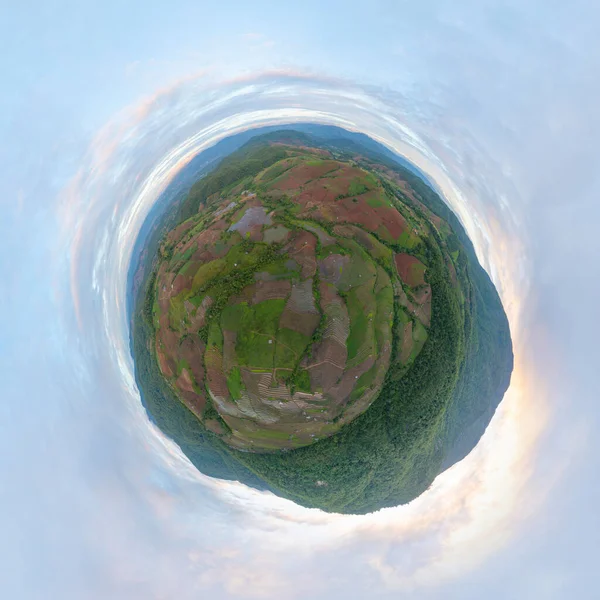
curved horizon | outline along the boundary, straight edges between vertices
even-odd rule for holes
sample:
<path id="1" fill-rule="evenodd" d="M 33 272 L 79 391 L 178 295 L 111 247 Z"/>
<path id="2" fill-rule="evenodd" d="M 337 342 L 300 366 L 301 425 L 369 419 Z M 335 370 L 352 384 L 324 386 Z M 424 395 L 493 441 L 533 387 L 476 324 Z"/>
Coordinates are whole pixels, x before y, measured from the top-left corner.
<path id="1" fill-rule="evenodd" d="M 484 251 L 486 246 L 504 253 L 509 245 L 518 250 L 519 239 L 490 226 L 495 206 L 478 214 L 471 203 L 468 208 L 459 188 L 439 166 L 439 160 L 417 133 L 385 111 L 385 103 L 357 87 L 341 88 L 296 75 L 278 80 L 275 87 L 270 75 L 268 85 L 246 80 L 229 87 L 218 86 L 221 96 L 202 107 L 203 90 L 187 82 L 154 99 L 158 114 L 145 102 L 143 114 L 130 129 L 120 128 L 120 136 L 138 141 L 124 157 L 122 147 L 111 137 L 104 144 L 118 152 L 108 156 L 97 142 L 93 148 L 103 170 L 92 163 L 85 171 L 93 174 L 92 193 L 79 180 L 77 189 L 69 189 L 66 202 L 75 195 L 83 203 L 89 198 L 107 202 L 103 209 L 118 225 L 92 220 L 89 206 L 75 235 L 75 244 L 71 250 L 74 265 L 78 264 L 78 242 L 98 239 L 93 269 L 102 303 L 103 324 L 112 356 L 110 362 L 119 366 L 119 376 L 128 388 L 132 412 L 147 423 L 136 422 L 136 432 L 176 474 L 185 473 L 216 492 L 220 499 L 235 493 L 252 506 L 252 511 L 264 512 L 266 492 L 252 490 L 234 482 L 217 482 L 196 474 L 179 449 L 148 423 L 139 401 L 129 349 L 129 333 L 125 302 L 130 254 L 144 219 L 167 185 L 194 156 L 225 137 L 257 126 L 287 124 L 303 121 L 340 126 L 366 134 L 412 162 L 445 191 L 444 198 L 461 219 L 500 294 L 511 325 L 515 357 L 512 382 L 486 434 L 468 458 L 438 477 L 428 492 L 408 505 L 381 511 L 372 516 L 374 531 L 384 530 L 398 542 L 396 526 L 409 538 L 419 534 L 411 544 L 418 548 L 434 527 L 440 528 L 439 541 L 447 547 L 445 561 L 437 556 L 438 550 L 417 570 L 401 576 L 403 582 L 445 569 L 462 546 L 467 563 L 483 560 L 484 550 L 474 554 L 471 545 L 479 539 L 481 543 L 516 520 L 516 498 L 529 473 L 514 469 L 515 463 L 529 461 L 544 414 L 523 391 L 537 375 L 523 366 L 519 320 L 521 316 L 522 281 L 498 276 L 506 271 L 509 258 Z M 146 173 L 140 177 L 139 148 L 156 131 L 167 131 L 166 125 L 191 103 L 201 117 L 186 126 L 195 133 L 187 138 L 187 128 L 176 137 L 171 130 L 160 153 L 161 162 L 145 161 Z M 274 508 L 285 513 L 284 519 L 311 519 L 307 510 L 284 500 L 271 497 L 264 518 L 270 519 Z M 128 191 L 132 198 L 114 196 L 114 182 L 108 177 L 109 196 L 103 198 L 101 173 L 112 174 L 112 162 L 122 171 L 118 189 Z M 72 273 L 71 282 L 75 306 L 82 306 L 75 287 L 87 284 L 81 270 Z M 531 430 L 510 449 L 523 418 L 532 420 Z M 279 106 L 291 97 L 298 101 L 300 92 L 305 94 L 305 107 L 292 109 Z M 475 538 L 461 543 L 462 531 L 476 530 Z M 323 110 L 331 102 L 336 102 L 336 114 Z M 347 525 L 349 532 L 366 527 L 362 524 Z M 256 96 L 264 108 L 255 111 Z M 473 485 L 476 473 L 481 473 L 479 485 Z M 427 508 L 428 518 L 415 520 Z M 282 99 L 272 90 L 282 89 Z M 386 519 L 379 514 L 396 513 Z M 208 112 L 216 105 L 216 116 Z M 129 173 L 121 165 L 130 165 Z M 297 542 L 290 536 L 292 548 Z M 161 109 L 167 103 L 168 112 Z"/>
<path id="2" fill-rule="evenodd" d="M 170 6 L 109 3 L 96 10 L 87 4 L 31 10 L 11 4 L 6 15 L 8 49 L 3 59 L 5 94 L 0 97 L 3 169 L 0 273 L 5 285 L 0 304 L 0 351 L 4 395 L 0 463 L 6 481 L 0 496 L 4 574 L 0 588 L 8 598 L 36 599 L 237 598 L 481 598 L 594 598 L 595 544 L 600 533 L 594 517 L 600 491 L 594 479 L 599 457 L 593 434 L 599 416 L 595 308 L 600 298 L 597 280 L 597 133 L 600 129 L 595 73 L 600 65 L 594 27 L 600 13 L 586 1 L 569 7 L 465 2 L 456 4 L 427 0 L 421 7 L 376 2 L 367 12 L 356 5 L 288 7 L 230 2 L 214 8 L 178 0 Z M 202 475 L 148 417 L 140 399 L 130 347 L 129 278 L 137 240 L 148 215 L 193 158 L 233 135 L 304 123 L 328 125 L 363 134 L 414 165 L 431 182 L 465 227 L 479 260 L 497 288 L 510 324 L 515 361 L 511 384 L 480 442 L 467 457 L 439 475 L 426 492 L 409 504 L 362 515 L 341 515 L 305 508 L 267 492 Z"/>

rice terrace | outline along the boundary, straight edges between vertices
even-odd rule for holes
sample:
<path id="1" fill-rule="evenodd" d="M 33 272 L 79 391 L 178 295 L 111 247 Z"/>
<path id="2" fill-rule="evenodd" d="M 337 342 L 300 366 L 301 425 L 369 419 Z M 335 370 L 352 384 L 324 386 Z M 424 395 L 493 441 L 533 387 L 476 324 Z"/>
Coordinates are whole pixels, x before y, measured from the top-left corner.
<path id="1" fill-rule="evenodd" d="M 406 502 L 423 492 L 438 473 L 466 455 L 478 440 L 507 387 L 512 369 L 512 354 L 507 321 L 495 289 L 482 268 L 459 221 L 423 178 L 401 165 L 371 141 L 364 145 L 358 135 L 337 135 L 327 128 L 327 135 L 285 130 L 255 136 L 202 177 L 167 211 L 146 244 L 137 277 L 142 283 L 136 296 L 132 340 L 138 381 L 149 416 L 178 444 L 200 471 L 212 476 L 239 481 L 323 510 L 362 513 Z"/>

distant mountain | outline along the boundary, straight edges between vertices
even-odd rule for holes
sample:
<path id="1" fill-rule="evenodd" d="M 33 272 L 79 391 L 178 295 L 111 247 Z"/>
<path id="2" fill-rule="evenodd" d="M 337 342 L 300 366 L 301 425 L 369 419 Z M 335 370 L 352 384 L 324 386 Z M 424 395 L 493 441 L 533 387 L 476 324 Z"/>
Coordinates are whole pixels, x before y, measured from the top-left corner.
<path id="1" fill-rule="evenodd" d="M 424 492 L 439 473 L 468 454 L 479 440 L 509 385 L 513 362 L 509 325 L 498 295 L 459 220 L 416 168 L 365 136 L 330 127 L 307 124 L 257 130 L 224 140 L 194 159 L 172 183 L 145 224 L 137 244 L 141 259 L 132 265 L 132 350 L 135 358 L 136 376 L 148 414 L 203 473 L 272 491 L 304 505 L 335 512 L 363 513 L 407 502 Z M 340 388 L 345 370 L 344 339 L 349 368 L 371 368 Z M 293 401 L 307 406 L 281 420 L 278 406 Z M 380 323 L 380 337 L 368 337 L 374 322 Z M 392 331 L 390 356 L 386 357 L 385 336 Z M 393 288 L 393 310 L 384 295 Z M 333 368 L 341 369 L 338 382 L 330 377 Z M 369 356 L 383 358 L 370 366 Z"/>

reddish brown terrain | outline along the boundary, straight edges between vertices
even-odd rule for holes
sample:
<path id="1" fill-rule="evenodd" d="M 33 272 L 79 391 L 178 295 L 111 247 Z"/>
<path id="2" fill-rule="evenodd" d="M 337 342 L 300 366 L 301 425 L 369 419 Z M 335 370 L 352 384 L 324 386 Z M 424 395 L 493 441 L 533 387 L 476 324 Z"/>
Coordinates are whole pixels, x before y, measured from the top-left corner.
<path id="1" fill-rule="evenodd" d="M 410 208 L 401 206 L 387 194 L 376 175 L 353 164 L 332 159 L 326 151 L 289 147 L 287 156 L 244 183 L 209 199 L 209 210 L 198 213 L 169 232 L 162 245 L 154 298 L 155 350 L 160 370 L 185 404 L 213 431 L 234 447 L 256 451 L 299 447 L 330 435 L 368 408 L 381 389 L 389 364 L 394 335 L 398 336 L 399 355 L 408 367 L 424 344 L 431 318 L 431 289 L 426 280 L 427 265 L 414 253 L 428 229 Z M 394 331 L 394 301 L 400 306 L 400 323 Z"/>

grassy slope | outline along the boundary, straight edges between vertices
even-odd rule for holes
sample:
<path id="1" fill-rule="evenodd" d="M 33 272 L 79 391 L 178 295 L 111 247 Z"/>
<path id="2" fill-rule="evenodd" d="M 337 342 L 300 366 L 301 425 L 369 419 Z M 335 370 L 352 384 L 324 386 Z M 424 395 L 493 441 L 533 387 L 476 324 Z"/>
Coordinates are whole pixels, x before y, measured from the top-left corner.
<path id="1" fill-rule="evenodd" d="M 513 366 L 512 346 L 507 318 L 496 290 L 487 273 L 479 263 L 473 245 L 457 217 L 433 190 L 418 176 L 382 155 L 370 153 L 368 157 L 375 162 L 383 164 L 400 175 L 411 187 L 421 202 L 434 213 L 444 219 L 451 227 L 453 235 L 449 241 L 465 253 L 460 253 L 459 277 L 470 290 L 470 310 L 466 315 L 466 352 L 451 404 L 448 408 L 443 433 L 439 443 L 443 444 L 445 457 L 441 469 L 447 468 L 467 455 L 479 440 L 509 384 Z M 403 201 L 411 204 L 410 198 L 401 195 Z"/>
<path id="2" fill-rule="evenodd" d="M 461 456 L 472 447 L 470 440 L 461 440 L 460 433 L 493 411 L 508 380 L 512 359 L 506 320 L 493 286 L 477 262 L 471 245 L 458 221 L 436 194 L 415 176 L 399 167 L 394 167 L 411 185 L 430 209 L 447 220 L 454 229 L 466 261 L 462 279 L 471 281 L 473 302 L 469 315 L 474 327 L 464 325 L 437 245 L 432 243 L 428 249 L 431 265 L 428 275 L 432 286 L 433 316 L 429 339 L 407 375 L 398 379 L 399 369 L 393 364 L 389 371 L 382 393 L 369 410 L 335 435 L 312 446 L 283 454 L 265 455 L 241 453 L 231 450 L 215 436 L 203 430 L 193 415 L 172 396 L 164 384 L 146 344 L 152 333 L 137 310 L 134 331 L 137 378 L 144 390 L 148 410 L 162 430 L 176 441 L 201 471 L 213 476 L 238 479 L 256 487 L 265 487 L 265 482 L 280 493 L 303 504 L 341 512 L 363 512 L 408 501 L 423 491 L 451 458 Z M 228 176 L 221 174 L 211 183 L 208 176 L 203 187 L 197 185 L 188 198 L 190 205 L 200 206 L 214 185 L 232 184 L 252 169 L 236 168 L 233 154 L 226 164 Z M 260 169 L 270 160 L 279 161 L 280 154 L 260 148 Z M 247 160 L 253 145 L 240 150 L 238 157 Z M 316 485 L 316 481 L 326 481 L 328 486 Z M 469 431 L 471 437 L 478 436 L 478 431 Z"/>
<path id="3" fill-rule="evenodd" d="M 423 491 L 440 470 L 444 454 L 433 445 L 444 423 L 445 408 L 451 401 L 460 361 L 460 329 L 457 325 L 458 311 L 450 286 L 439 268 L 431 267 L 435 315 L 439 317 L 432 325 L 430 338 L 406 376 L 397 380 L 401 366 L 397 362 L 390 367 L 386 381 L 379 397 L 370 408 L 337 434 L 314 445 L 281 455 L 243 455 L 239 459 L 255 472 L 259 473 L 279 491 L 303 504 L 340 512 L 363 512 L 408 501 Z M 326 481 L 328 486 L 317 486 L 316 481 Z"/>
<path id="4" fill-rule="evenodd" d="M 219 438 L 199 425 L 198 419 L 180 402 L 164 380 L 153 354 L 149 352 L 147 344 L 153 338 L 153 333 L 141 310 L 136 310 L 134 317 L 134 348 L 136 377 L 143 392 L 145 406 L 153 421 L 166 435 L 175 441 L 190 460 L 201 472 L 209 476 L 228 479 L 237 479 L 259 489 L 268 489 L 267 485 L 234 457 L 226 446 L 220 442 Z"/>

